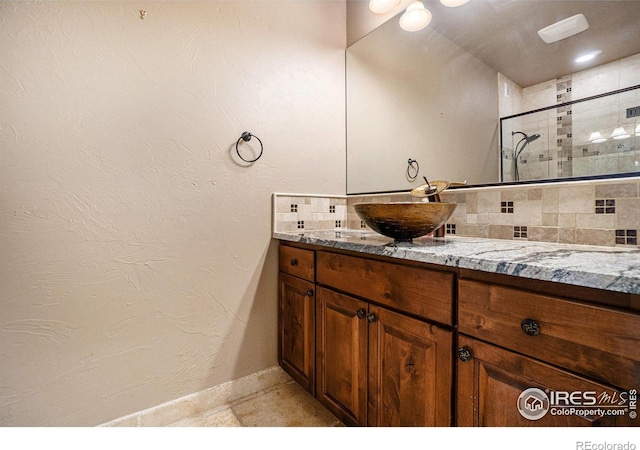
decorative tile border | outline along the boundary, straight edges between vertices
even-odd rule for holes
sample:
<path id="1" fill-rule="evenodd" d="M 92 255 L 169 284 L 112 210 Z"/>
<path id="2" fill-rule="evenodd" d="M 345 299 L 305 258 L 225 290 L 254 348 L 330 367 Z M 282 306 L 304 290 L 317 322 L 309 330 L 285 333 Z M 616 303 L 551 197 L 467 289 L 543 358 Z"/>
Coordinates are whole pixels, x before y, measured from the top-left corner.
<path id="1" fill-rule="evenodd" d="M 557 170 L 556 174 L 559 178 L 572 176 L 572 152 L 573 142 L 572 119 L 572 105 L 556 108 L 556 114 L 557 128 L 556 132 L 557 140 Z M 557 103 L 565 103 L 572 100 L 572 77 L 570 75 L 556 80 Z"/>

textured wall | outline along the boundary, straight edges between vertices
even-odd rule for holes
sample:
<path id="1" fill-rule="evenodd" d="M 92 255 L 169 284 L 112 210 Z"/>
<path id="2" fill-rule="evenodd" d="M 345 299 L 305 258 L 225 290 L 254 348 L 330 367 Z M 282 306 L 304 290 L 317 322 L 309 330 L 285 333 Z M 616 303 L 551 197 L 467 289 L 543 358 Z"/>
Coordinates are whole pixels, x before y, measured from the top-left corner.
<path id="1" fill-rule="evenodd" d="M 0 2 L 0 330 L 0 426 L 95 425 L 263 369 L 276 363 L 276 247 L 270 238 L 271 192 L 278 191 L 345 192 L 344 83 L 345 3 L 336 1 L 132 2 L 87 2 Z M 264 141 L 264 156 L 254 165 L 240 164 L 231 147 L 246 129 Z"/>

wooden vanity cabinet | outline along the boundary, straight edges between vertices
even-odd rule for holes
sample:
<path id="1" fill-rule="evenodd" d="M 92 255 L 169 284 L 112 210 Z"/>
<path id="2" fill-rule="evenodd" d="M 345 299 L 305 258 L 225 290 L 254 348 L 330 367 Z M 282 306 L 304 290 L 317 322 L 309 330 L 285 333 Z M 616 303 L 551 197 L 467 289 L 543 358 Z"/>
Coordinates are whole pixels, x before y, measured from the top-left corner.
<path id="1" fill-rule="evenodd" d="M 280 244 L 279 361 L 285 370 L 348 426 L 639 426 L 640 419 L 631 414 L 588 417 L 572 415 L 547 414 L 532 421 L 518 411 L 519 398 L 525 389 L 536 388 L 544 392 L 594 392 L 631 407 L 627 393 L 640 388 L 640 296 L 527 279 L 465 269 L 452 269 L 373 256 L 364 257 L 337 250 Z"/>
<path id="2" fill-rule="evenodd" d="M 278 324 L 278 360 L 281 367 L 296 381 L 313 395 L 315 391 L 315 257 L 314 251 L 280 245 L 279 250 L 279 301 Z"/>
<path id="3" fill-rule="evenodd" d="M 518 397 L 527 388 L 538 388 L 544 391 L 593 392 L 621 400 L 620 393 L 640 387 L 640 317 L 636 312 L 598 305 L 552 294 L 553 284 L 543 285 L 547 292 L 538 292 L 478 280 L 458 279 L 458 313 L 459 333 L 457 371 L 457 426 L 619 426 L 640 425 L 640 420 L 632 420 L 629 415 L 585 417 L 574 415 L 547 414 L 538 420 L 531 420 L 521 415 L 517 408 Z M 629 399 L 620 406 L 629 406 Z M 589 295 L 599 294 L 590 290 Z"/>
<path id="4" fill-rule="evenodd" d="M 412 317 L 401 309 L 428 311 L 430 295 L 437 297 L 433 311 L 436 316 L 450 317 L 453 276 L 431 271 L 338 254 L 318 251 L 317 256 L 317 281 L 319 285 L 317 289 L 317 399 L 346 424 L 364 426 L 450 426 L 452 422 L 452 355 L 453 333 L 444 326 Z M 405 274 L 405 283 L 393 279 L 404 271 L 418 270 L 416 274 Z M 393 305 L 401 311 L 394 311 L 386 305 Z M 444 293 L 449 301 L 440 297 Z M 411 275 L 419 276 L 416 282 Z"/>

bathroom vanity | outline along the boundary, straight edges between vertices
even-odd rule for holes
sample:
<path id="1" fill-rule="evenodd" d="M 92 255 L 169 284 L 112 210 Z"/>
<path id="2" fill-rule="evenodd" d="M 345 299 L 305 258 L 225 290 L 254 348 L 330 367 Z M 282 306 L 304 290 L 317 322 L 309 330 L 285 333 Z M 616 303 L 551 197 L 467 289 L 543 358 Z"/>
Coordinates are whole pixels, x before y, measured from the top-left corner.
<path id="1" fill-rule="evenodd" d="M 282 368 L 347 425 L 366 426 L 632 426 L 640 424 L 635 416 L 634 391 L 640 387 L 640 304 L 639 250 L 464 238 L 420 238 L 409 244 L 393 244 L 389 239 L 367 232 L 309 232 L 304 234 L 274 233 L 279 241 L 279 360 Z M 529 388 L 537 388 L 552 398 L 544 415 L 536 419 L 519 411 L 526 399 L 518 399 Z M 569 406 L 600 406 L 607 414 L 569 414 Z"/>

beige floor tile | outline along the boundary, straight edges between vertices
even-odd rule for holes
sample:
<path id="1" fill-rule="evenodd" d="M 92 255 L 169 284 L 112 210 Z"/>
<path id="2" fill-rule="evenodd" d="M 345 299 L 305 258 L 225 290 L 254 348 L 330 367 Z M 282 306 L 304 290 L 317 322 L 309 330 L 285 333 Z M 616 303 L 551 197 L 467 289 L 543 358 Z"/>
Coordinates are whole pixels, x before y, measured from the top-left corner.
<path id="1" fill-rule="evenodd" d="M 263 390 L 253 393 L 224 406 L 189 417 L 169 425 L 171 427 L 340 427 L 344 425 L 329 412 L 312 396 L 299 385 L 293 381 L 288 381 Z"/>
<path id="2" fill-rule="evenodd" d="M 242 425 L 246 427 L 328 427 L 343 426 L 341 422 L 324 408 L 320 403 L 295 382 L 280 385 L 259 395 L 250 396 L 239 400 L 232 405 L 232 409 Z"/>
<path id="3" fill-rule="evenodd" d="M 238 427 L 242 426 L 232 409 L 227 407 L 227 408 L 217 410 L 203 413 L 182 420 L 171 425 L 171 427 Z"/>

